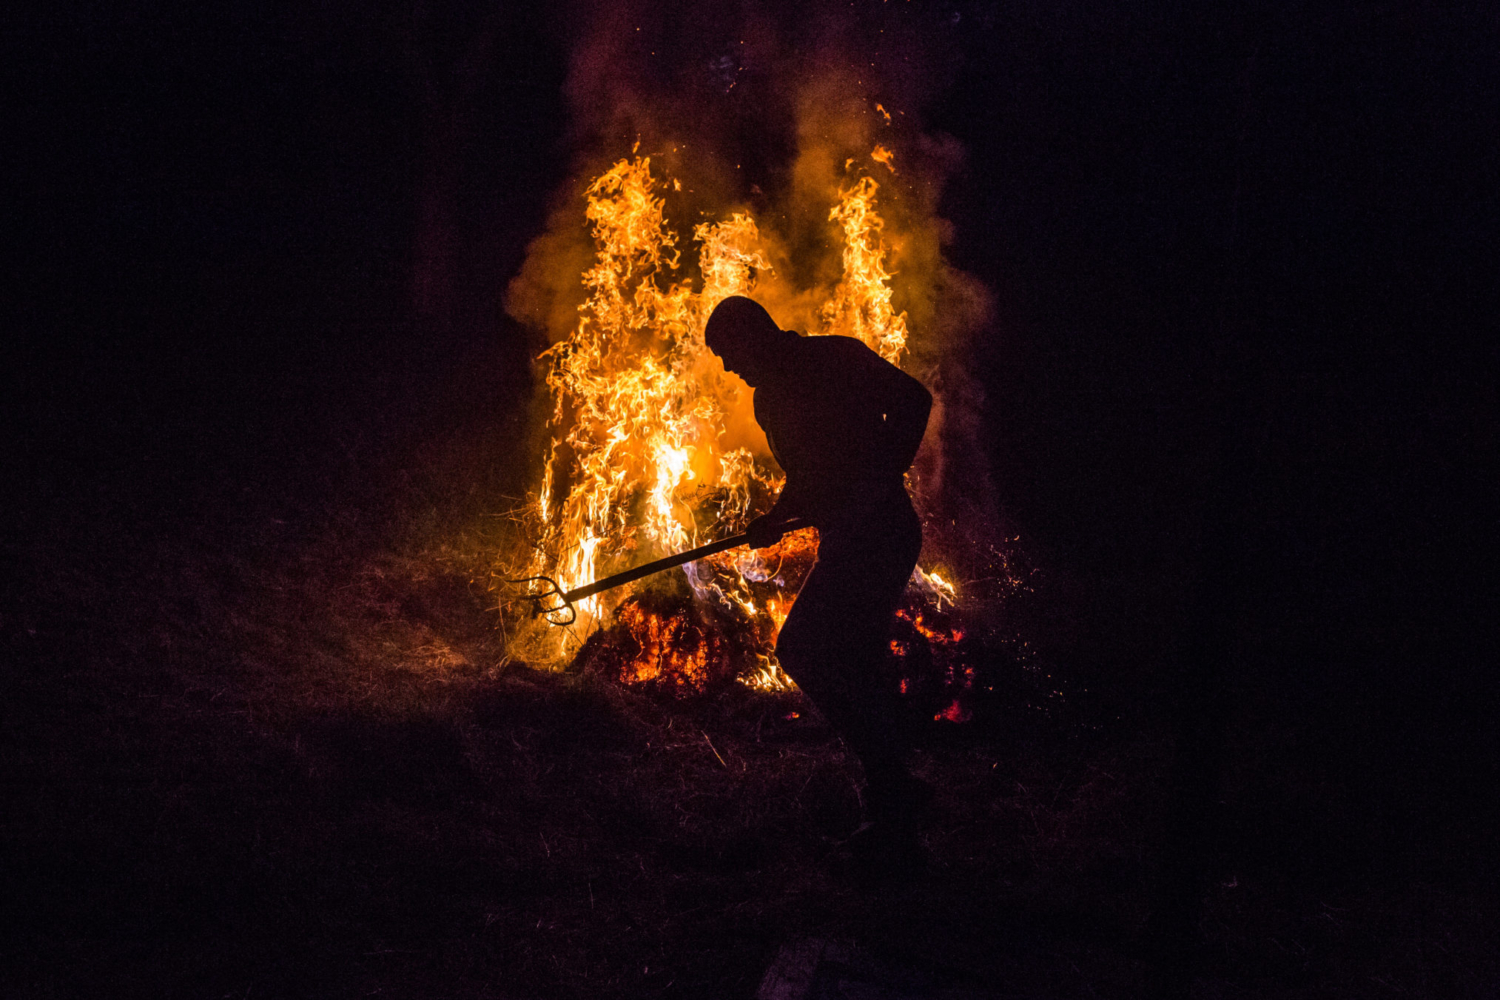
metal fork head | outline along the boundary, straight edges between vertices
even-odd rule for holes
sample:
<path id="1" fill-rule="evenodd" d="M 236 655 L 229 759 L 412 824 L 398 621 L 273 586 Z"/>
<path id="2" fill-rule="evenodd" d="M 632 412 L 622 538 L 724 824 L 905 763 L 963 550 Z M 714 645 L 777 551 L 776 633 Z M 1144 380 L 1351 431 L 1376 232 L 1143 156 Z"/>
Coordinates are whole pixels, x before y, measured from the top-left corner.
<path id="1" fill-rule="evenodd" d="M 534 593 L 529 592 L 520 596 L 532 603 L 531 615 L 545 617 L 549 624 L 556 626 L 567 626 L 573 624 L 577 617 L 576 609 L 572 603 L 568 601 L 556 580 L 548 576 L 534 576 L 506 581 L 513 584 L 529 584 L 538 582 L 546 585 L 547 589 Z M 551 616 L 565 610 L 569 616 L 566 620 L 556 620 Z M 562 602 L 552 607 L 545 607 L 544 603 L 555 597 Z"/>

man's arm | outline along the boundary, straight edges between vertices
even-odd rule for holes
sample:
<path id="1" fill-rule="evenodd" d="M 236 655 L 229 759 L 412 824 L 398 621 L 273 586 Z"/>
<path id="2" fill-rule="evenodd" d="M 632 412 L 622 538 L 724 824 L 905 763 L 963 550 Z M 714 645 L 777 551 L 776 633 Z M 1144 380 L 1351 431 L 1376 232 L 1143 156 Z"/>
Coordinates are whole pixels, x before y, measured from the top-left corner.
<path id="1" fill-rule="evenodd" d="M 752 520 L 745 530 L 749 536 L 748 543 L 752 548 L 761 548 L 776 543 L 788 529 L 787 523 L 809 517 L 803 507 L 798 492 L 789 480 L 770 510 L 765 514 Z"/>

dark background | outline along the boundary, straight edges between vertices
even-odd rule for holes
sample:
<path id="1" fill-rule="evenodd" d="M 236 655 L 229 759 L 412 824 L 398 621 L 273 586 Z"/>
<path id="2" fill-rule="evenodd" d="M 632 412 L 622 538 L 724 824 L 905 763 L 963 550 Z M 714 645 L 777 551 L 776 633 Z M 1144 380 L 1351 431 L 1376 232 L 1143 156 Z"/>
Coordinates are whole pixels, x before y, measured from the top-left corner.
<path id="1" fill-rule="evenodd" d="M 1004 513 L 1040 574 L 1046 653 L 1117 725 L 1151 725 L 1208 748 L 1214 772 L 1182 801 L 1248 787 L 1233 850 L 1329 878 L 1367 882 L 1403 876 L 1493 885 L 1497 728 L 1495 523 L 1500 419 L 1493 313 L 1500 123 L 1500 18 L 1484 6 L 1288 4 L 1259 9 L 1087 3 L 956 4 L 923 14 L 951 47 L 953 82 L 923 109 L 928 128 L 956 136 L 968 153 L 942 204 L 958 233 L 949 257 L 993 290 L 996 315 L 971 360 L 987 399 L 983 426 Z M 184 9 L 146 4 L 67 5 L 5 17 L 5 328 L 0 410 L 4 415 L 7 634 L 55 611 L 26 583 L 32 559 L 97 575 L 100 559 L 131 567 L 149 539 L 192 525 L 343 519 L 376 534 L 397 514 L 375 498 L 443 438 L 472 443 L 468 469 L 482 498 L 524 487 L 523 436 L 537 340 L 504 316 L 502 296 L 572 160 L 564 85 L 573 14 L 541 4 L 492 15 L 453 3 L 428 10 L 236 3 Z M 472 73 L 463 62 L 476 25 L 493 30 L 493 49 Z M 4 706 L 15 741 L 45 684 Z"/>

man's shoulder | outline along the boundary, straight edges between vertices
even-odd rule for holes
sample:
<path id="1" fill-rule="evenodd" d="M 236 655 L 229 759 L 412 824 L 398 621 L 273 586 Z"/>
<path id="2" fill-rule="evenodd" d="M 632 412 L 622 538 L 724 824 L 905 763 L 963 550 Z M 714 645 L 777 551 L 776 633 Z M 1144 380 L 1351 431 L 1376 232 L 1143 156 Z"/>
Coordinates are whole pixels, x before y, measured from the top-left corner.
<path id="1" fill-rule="evenodd" d="M 798 345 L 804 350 L 830 354 L 860 355 L 874 352 L 862 341 L 857 338 L 843 335 L 803 335 L 798 338 Z"/>
<path id="2" fill-rule="evenodd" d="M 879 355 L 858 339 L 841 335 L 802 336 L 797 343 L 795 360 L 811 370 L 828 366 L 841 366 L 867 364 L 872 360 L 880 360 Z"/>

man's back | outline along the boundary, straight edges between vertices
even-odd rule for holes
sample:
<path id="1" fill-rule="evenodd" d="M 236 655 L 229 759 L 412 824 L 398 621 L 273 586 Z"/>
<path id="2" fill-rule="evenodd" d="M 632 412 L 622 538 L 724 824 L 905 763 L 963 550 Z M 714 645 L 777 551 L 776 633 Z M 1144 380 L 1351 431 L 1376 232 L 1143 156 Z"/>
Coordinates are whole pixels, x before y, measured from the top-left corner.
<path id="1" fill-rule="evenodd" d="M 788 488 L 835 504 L 851 493 L 899 485 L 921 439 L 932 396 L 919 382 L 890 364 L 858 340 L 842 336 L 801 337 L 789 342 L 778 364 L 776 377 L 755 390 L 755 418 L 766 432 L 774 454 L 788 476 Z"/>

